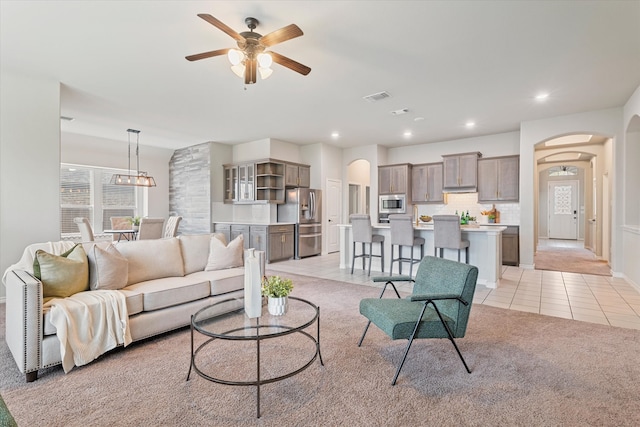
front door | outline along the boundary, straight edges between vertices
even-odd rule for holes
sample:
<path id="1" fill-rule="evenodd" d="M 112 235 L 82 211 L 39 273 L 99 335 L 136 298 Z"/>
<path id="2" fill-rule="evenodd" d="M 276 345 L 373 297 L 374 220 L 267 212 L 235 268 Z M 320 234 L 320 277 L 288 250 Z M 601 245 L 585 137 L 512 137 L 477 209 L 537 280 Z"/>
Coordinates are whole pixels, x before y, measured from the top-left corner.
<path id="1" fill-rule="evenodd" d="M 577 213 L 578 191 L 578 181 L 567 181 L 550 181 L 548 189 L 548 201 L 549 222 L 548 237 L 553 239 L 577 240 L 578 217 Z"/>
<path id="2" fill-rule="evenodd" d="M 338 252 L 339 250 L 339 232 L 340 214 L 342 207 L 342 181 L 340 180 L 327 179 L 327 193 L 326 208 L 327 216 L 326 241 L 327 253 Z"/>

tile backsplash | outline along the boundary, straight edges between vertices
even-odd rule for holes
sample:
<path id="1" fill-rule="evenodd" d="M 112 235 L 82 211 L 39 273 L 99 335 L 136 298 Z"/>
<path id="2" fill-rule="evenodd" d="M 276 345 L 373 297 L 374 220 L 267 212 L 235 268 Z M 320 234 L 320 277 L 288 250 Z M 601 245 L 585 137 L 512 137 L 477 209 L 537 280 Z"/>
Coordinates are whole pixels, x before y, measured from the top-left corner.
<path id="1" fill-rule="evenodd" d="M 441 214 L 455 214 L 456 210 L 460 214 L 468 211 L 470 216 L 475 216 L 480 222 L 480 212 L 486 210 L 491 210 L 493 205 L 478 203 L 477 197 L 477 193 L 450 193 L 445 195 L 446 204 L 440 205 L 418 204 L 418 215 L 427 215 L 431 216 Z M 519 225 L 520 221 L 520 207 L 519 203 L 501 203 L 495 204 L 496 210 L 500 211 L 500 222 L 515 225 Z"/>

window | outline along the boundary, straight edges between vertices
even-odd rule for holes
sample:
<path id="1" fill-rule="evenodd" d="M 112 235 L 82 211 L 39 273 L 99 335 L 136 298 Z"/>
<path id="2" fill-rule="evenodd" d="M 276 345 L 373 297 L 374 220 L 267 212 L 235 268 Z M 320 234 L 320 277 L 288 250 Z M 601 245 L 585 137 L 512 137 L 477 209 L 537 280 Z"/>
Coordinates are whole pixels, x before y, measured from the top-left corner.
<path id="1" fill-rule="evenodd" d="M 88 218 L 95 234 L 100 234 L 103 230 L 111 228 L 110 217 L 115 216 L 134 216 L 143 211 L 141 204 L 143 189 L 138 187 L 111 185 L 110 181 L 113 173 L 127 173 L 118 169 L 99 168 L 66 164 L 61 164 L 60 200 L 61 216 L 61 233 L 63 237 L 80 233 L 73 219 L 77 217 L 84 217 Z"/>

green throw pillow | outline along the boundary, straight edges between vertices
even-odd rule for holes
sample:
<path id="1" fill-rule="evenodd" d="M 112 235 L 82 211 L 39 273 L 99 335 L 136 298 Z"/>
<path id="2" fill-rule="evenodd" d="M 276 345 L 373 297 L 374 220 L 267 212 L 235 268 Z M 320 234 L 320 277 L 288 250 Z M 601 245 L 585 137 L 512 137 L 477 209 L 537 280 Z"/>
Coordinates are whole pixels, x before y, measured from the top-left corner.
<path id="1" fill-rule="evenodd" d="M 89 272 L 87 256 L 82 245 L 78 244 L 60 256 L 51 254 L 41 250 L 36 250 L 34 261 L 34 276 L 43 283 L 43 298 L 64 298 L 89 289 Z"/>

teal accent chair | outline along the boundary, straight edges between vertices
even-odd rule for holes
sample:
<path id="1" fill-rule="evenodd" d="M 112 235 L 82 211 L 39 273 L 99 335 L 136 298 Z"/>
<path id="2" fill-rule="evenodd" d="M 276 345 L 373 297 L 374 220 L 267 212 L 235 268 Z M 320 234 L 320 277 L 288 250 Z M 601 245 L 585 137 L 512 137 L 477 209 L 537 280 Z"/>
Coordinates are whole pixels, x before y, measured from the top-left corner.
<path id="1" fill-rule="evenodd" d="M 395 385 L 398 377 L 414 339 L 437 338 L 447 338 L 451 341 L 468 373 L 471 373 L 454 339 L 464 337 L 466 330 L 477 280 L 478 271 L 477 267 L 442 258 L 427 256 L 420 262 L 415 280 L 407 276 L 388 276 L 374 279 L 374 281 L 386 281 L 385 285 L 396 282 L 415 282 L 412 294 L 405 299 L 395 298 L 382 298 L 384 289 L 379 298 L 371 298 L 360 300 L 360 313 L 369 320 L 357 346 L 361 346 L 367 331 L 372 322 L 392 339 L 407 339 L 408 341 L 402 360 L 396 371 L 391 385 Z"/>

